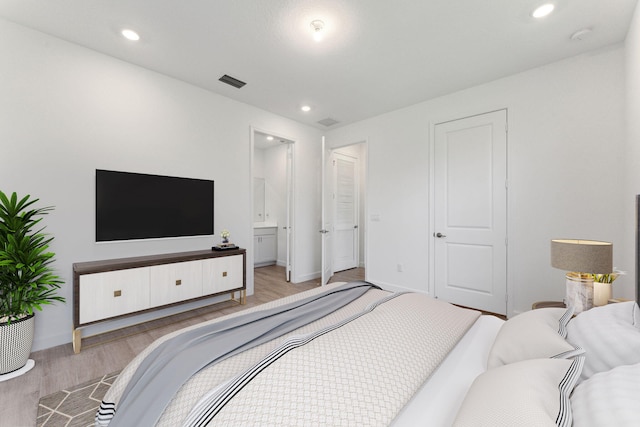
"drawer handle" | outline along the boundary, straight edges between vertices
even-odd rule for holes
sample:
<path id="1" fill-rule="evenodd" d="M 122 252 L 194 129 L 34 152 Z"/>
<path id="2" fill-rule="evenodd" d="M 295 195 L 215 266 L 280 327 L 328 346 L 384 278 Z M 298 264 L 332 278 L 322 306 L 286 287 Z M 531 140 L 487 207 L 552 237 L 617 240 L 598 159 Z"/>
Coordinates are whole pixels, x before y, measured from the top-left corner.
<path id="1" fill-rule="evenodd" d="M 117 290 L 115 291 L 114 292 L 114 297 L 120 297 L 122 295 L 122 291 L 121 290 Z"/>
<path id="2" fill-rule="evenodd" d="M 225 271 L 223 272 L 222 273 L 222 277 L 227 277 L 227 272 Z"/>
<path id="3" fill-rule="evenodd" d="M 179 279 L 175 281 L 176 286 L 180 286 L 182 284 L 181 279 Z"/>

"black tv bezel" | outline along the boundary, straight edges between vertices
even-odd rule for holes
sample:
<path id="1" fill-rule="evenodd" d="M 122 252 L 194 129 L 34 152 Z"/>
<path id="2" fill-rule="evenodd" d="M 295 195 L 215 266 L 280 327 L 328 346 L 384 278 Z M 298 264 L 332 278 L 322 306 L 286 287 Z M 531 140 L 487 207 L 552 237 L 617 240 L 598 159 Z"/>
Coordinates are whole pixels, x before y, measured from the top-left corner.
<path id="1" fill-rule="evenodd" d="M 215 180 L 207 179 L 193 178 L 181 176 L 164 175 L 102 169 L 96 169 L 95 178 L 95 205 L 94 219 L 95 243 L 101 243 L 120 242 L 154 240 L 201 237 L 212 236 L 214 233 L 215 195 Z M 210 185 L 211 190 L 210 199 L 210 208 L 211 218 L 210 225 L 206 229 L 185 233 L 153 233 L 148 232 L 143 234 L 121 233 L 114 237 L 113 231 L 105 234 L 104 230 L 99 229 L 101 222 L 100 216 L 102 211 L 99 206 L 100 200 L 100 179 L 102 174 L 115 174 L 132 179 L 157 179 L 161 181 L 165 179 L 185 184 L 190 183 L 194 183 Z M 143 215 L 140 211 L 137 215 Z"/>

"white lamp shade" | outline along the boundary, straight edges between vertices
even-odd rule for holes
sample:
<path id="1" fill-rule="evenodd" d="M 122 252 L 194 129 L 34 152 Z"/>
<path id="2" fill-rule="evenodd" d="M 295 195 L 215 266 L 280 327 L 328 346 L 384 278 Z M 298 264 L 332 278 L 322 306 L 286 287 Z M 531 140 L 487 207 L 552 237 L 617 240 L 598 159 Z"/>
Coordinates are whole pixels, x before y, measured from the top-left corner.
<path id="1" fill-rule="evenodd" d="M 599 274 L 610 274 L 613 270 L 613 247 L 612 243 L 592 240 L 558 239 L 551 240 L 551 263 L 552 267 L 568 271 L 575 272 Z"/>

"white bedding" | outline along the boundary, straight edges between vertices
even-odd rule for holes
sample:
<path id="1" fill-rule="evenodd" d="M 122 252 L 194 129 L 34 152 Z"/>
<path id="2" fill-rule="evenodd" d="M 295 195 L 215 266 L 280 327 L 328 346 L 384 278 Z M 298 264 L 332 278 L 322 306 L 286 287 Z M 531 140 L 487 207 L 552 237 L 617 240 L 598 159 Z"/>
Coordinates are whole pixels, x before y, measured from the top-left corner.
<path id="1" fill-rule="evenodd" d="M 488 354 L 498 332 L 504 321 L 494 316 L 484 315 L 479 318 L 442 363 L 395 419 L 392 425 L 396 427 L 410 427 L 421 426 L 438 427 L 451 426 L 469 387 L 475 378 L 486 370 Z"/>
<path id="2" fill-rule="evenodd" d="M 420 330 L 409 332 L 409 346 L 403 347 L 394 341 L 398 331 L 407 332 L 416 325 L 433 324 L 432 320 L 408 318 L 403 326 L 398 321 L 406 316 L 405 309 L 392 308 L 374 328 L 369 320 L 362 331 L 346 335 L 354 337 L 367 337 L 363 345 L 375 348 L 390 348 L 394 350 L 382 360 L 375 356 L 354 361 L 353 367 L 367 367 L 373 359 L 383 364 L 372 369 L 368 378 L 376 379 L 371 384 L 379 384 L 381 368 L 395 367 L 399 370 L 391 375 L 391 382 L 383 385 L 386 394 L 375 394 L 364 399 L 381 406 L 380 396 L 396 398 L 402 392 L 396 388 L 399 379 L 414 381 L 410 391 L 385 421 L 371 424 L 397 427 L 418 426 L 441 427 L 454 425 L 467 426 L 487 425 L 493 427 L 523 425 L 522 413 L 541 415 L 545 421 L 528 415 L 524 418 L 533 426 L 546 425 L 601 425 L 605 416 L 608 425 L 631 426 L 640 425 L 638 383 L 640 360 L 637 344 L 640 340 L 640 310 L 633 301 L 595 308 L 572 319 L 569 311 L 542 309 L 524 313 L 505 322 L 494 316 L 479 316 L 477 311 L 468 321 L 457 344 L 453 341 L 448 347 L 452 351 L 443 354 L 424 376 L 417 375 L 417 369 L 432 360 L 427 356 L 434 348 Z M 256 347 L 220 363 L 203 375 L 197 374 L 176 395 L 160 424 L 169 426 L 178 425 L 197 401 L 192 395 L 195 389 L 202 395 L 236 371 L 234 367 L 243 369 L 256 363 L 253 358 L 265 349 Z M 331 325 L 361 310 L 379 298 L 385 291 L 371 291 L 341 309 L 300 329 L 296 333 L 317 331 L 319 326 Z M 315 366 L 318 360 L 330 362 L 313 378 L 322 380 L 328 368 L 341 366 L 341 361 L 353 359 L 352 355 L 333 354 L 347 344 L 330 342 L 322 358 L 315 355 L 303 367 L 304 373 L 285 381 L 288 389 L 300 378 L 308 378 L 306 366 Z M 571 393 L 586 360 L 596 361 L 615 357 L 620 358 L 585 380 Z M 246 390 L 264 381 L 263 390 L 271 390 L 275 378 L 285 378 L 292 365 L 273 363 L 269 368 L 275 376 L 263 376 Z M 450 322 L 451 316 L 436 315 L 443 336 L 449 336 L 457 328 Z M 607 324 L 603 335 L 616 342 L 617 347 L 609 344 L 605 339 L 585 341 L 583 329 L 590 340 L 594 328 Z M 249 408 L 261 394 L 259 389 L 237 408 Z M 371 345 L 379 337 L 370 331 L 390 328 L 382 342 Z M 118 396 L 124 383 L 116 382 L 106 395 Z M 245 311 L 251 312 L 282 304 L 284 299 Z M 283 395 L 279 392 L 268 400 L 267 409 Z M 567 339 L 574 351 L 566 351 L 564 337 L 569 329 Z M 285 299 L 293 302 L 308 293 L 302 293 Z M 355 394 L 361 397 L 371 390 L 366 387 Z M 488 369 L 491 360 L 499 360 L 498 366 Z M 416 313 L 435 315 L 430 308 Z M 129 372 L 126 368 L 120 379 L 125 381 Z M 451 313 L 456 323 L 461 321 L 457 313 Z M 406 356 L 412 356 L 417 365 L 409 363 Z M 353 369 L 349 368 L 339 376 L 343 378 Z M 302 396 L 298 391 L 292 390 L 293 396 Z M 155 344 L 169 338 L 171 334 L 158 340 Z M 152 345 L 136 359 L 151 350 Z M 335 414 L 329 414 L 330 419 L 336 419 Z M 301 384 L 313 383 L 305 379 Z M 327 355 L 338 358 L 332 361 Z M 353 384 L 351 379 L 344 384 Z"/>
<path id="3" fill-rule="evenodd" d="M 358 317 L 331 333 L 323 334 L 285 357 L 273 360 L 267 353 L 279 339 L 252 348 L 204 369 L 187 381 L 174 397 L 159 421 L 162 425 L 179 425 L 202 395 L 211 389 L 209 383 L 216 385 L 236 375 L 244 379 L 243 371 L 253 372 L 252 366 L 260 366 L 259 374 L 231 396 L 235 404 L 223 406 L 215 415 L 217 422 L 243 426 L 252 421 L 256 425 L 273 425 L 271 417 L 290 412 L 291 402 L 308 395 L 326 403 L 293 411 L 287 418 L 291 425 L 301 425 L 294 416 L 308 416 L 314 407 L 318 412 L 311 418 L 336 420 L 357 416 L 358 424 L 387 425 L 434 371 L 434 381 L 447 382 L 449 373 L 440 373 L 443 359 L 452 360 L 452 370 L 467 357 L 468 350 L 453 350 L 460 339 L 473 345 L 481 340 L 488 349 L 491 344 L 482 339 L 487 321 L 475 322 L 480 315 L 477 311 L 462 309 L 420 294 L 392 295 L 385 291 L 371 290 L 352 303 L 293 332 L 316 331 L 321 324 L 337 325 L 352 312 L 369 314 Z M 109 422 L 108 414 L 118 402 L 126 383 L 157 341 L 125 369 L 104 398 L 99 422 Z M 453 398 L 457 408 L 469 383 L 484 369 L 487 353 L 483 351 L 482 361 L 478 360 L 465 368 L 466 378 L 441 398 Z M 437 402 L 431 406 L 439 415 L 428 415 L 427 423 L 432 426 L 434 417 L 455 416 L 456 409 L 443 409 L 445 405 Z M 372 311 L 362 310 L 373 303 L 390 297 L 395 297 Z M 229 369 L 232 365 L 245 362 L 249 356 L 258 358 L 240 369 Z M 285 405 L 278 411 L 271 411 L 276 405 Z M 265 356 L 271 363 L 262 364 Z M 304 398 L 305 404 L 315 401 Z M 350 410 L 342 410 L 345 404 Z M 299 372 L 290 378 L 292 372 Z M 147 388 L 151 394 L 154 388 Z M 343 401 L 344 396 L 351 399 Z"/>

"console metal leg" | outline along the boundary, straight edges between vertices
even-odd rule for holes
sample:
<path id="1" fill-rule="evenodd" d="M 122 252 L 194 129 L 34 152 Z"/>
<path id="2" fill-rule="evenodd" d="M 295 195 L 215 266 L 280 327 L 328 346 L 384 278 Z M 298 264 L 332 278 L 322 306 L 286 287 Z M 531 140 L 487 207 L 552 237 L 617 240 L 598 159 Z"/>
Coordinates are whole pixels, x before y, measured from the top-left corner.
<path id="1" fill-rule="evenodd" d="M 246 303 L 246 289 L 243 289 L 239 291 L 239 297 L 237 300 L 235 296 L 235 291 L 231 292 L 231 300 L 240 304 L 241 305 L 245 305 Z"/>

